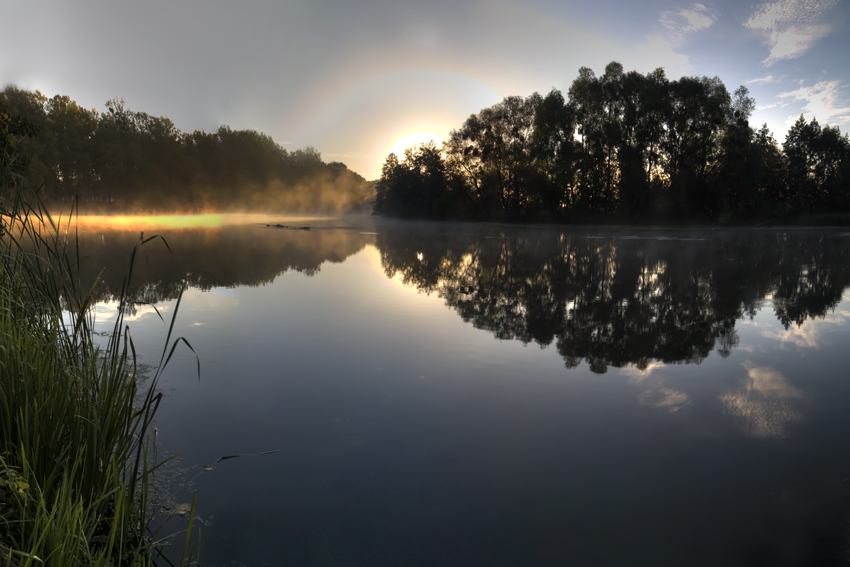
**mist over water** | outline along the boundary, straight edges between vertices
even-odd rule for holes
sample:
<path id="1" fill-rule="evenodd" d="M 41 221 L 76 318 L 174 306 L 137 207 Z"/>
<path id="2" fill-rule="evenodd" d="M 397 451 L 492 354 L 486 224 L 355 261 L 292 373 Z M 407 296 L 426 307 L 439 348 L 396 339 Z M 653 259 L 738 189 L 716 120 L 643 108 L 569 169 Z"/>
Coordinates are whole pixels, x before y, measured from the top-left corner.
<path id="1" fill-rule="evenodd" d="M 850 323 L 850 261 L 845 230 L 760 230 L 699 231 L 616 228 L 565 228 L 390 222 L 369 218 L 292 219 L 263 215 L 242 219 L 226 217 L 220 227 L 159 228 L 174 253 L 153 242 L 138 265 L 138 297 L 157 305 L 166 322 L 140 302 L 130 324 L 142 362 L 155 361 L 182 282 L 189 281 L 174 331 L 188 338 L 202 360 L 202 378 L 197 382 L 192 353 L 180 353 L 162 383 L 166 401 L 158 422 L 160 450 L 181 454 L 176 477 L 195 480 L 178 500 L 185 501 L 198 489 L 204 564 L 395 565 L 465 564 L 682 565 L 696 557 L 715 565 L 795 565 L 844 560 L 850 507 L 850 457 L 843 456 L 850 429 L 844 346 Z M 110 300 L 140 226 L 112 230 L 94 226 L 80 234 L 83 266 L 103 268 L 98 316 L 105 329 L 116 306 Z M 215 470 L 202 469 L 223 455 L 260 453 L 275 448 L 278 453 L 215 463 Z"/>

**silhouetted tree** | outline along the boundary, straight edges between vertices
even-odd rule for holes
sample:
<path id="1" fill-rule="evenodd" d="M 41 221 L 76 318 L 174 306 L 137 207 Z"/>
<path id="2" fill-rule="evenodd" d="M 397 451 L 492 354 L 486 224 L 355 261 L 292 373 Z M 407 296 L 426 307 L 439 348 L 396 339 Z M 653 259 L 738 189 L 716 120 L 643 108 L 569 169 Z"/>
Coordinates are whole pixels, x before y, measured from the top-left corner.
<path id="1" fill-rule="evenodd" d="M 808 123 L 802 114 L 789 130 L 783 147 L 787 162 L 787 183 L 790 197 L 801 210 L 814 213 L 847 210 L 848 202 L 848 190 L 847 179 L 842 173 L 842 162 L 846 161 L 850 146 L 847 136 L 841 136 L 839 129 L 828 126 L 822 128 L 815 118 Z"/>
<path id="2" fill-rule="evenodd" d="M 403 161 L 399 161 L 395 154 L 390 154 L 382 169 L 382 176 L 376 184 L 376 196 L 373 210 L 375 214 L 393 216 L 410 219 L 417 218 L 448 218 L 457 215 L 457 200 L 452 194 L 452 182 L 440 151 L 432 141 L 417 148 L 406 148 Z"/>
<path id="3" fill-rule="evenodd" d="M 24 137 L 15 142 L 18 153 L 30 163 L 27 173 L 31 187 L 43 187 L 42 195 L 50 203 L 67 203 L 76 198 L 84 209 L 117 211 L 130 210 L 254 209 L 258 208 L 305 212 L 338 212 L 358 207 L 369 201 L 373 193 L 372 185 L 340 164 L 325 164 L 316 150 L 309 148 L 289 153 L 266 135 L 252 130 L 234 130 L 224 125 L 214 134 L 199 131 L 189 134 L 181 132 L 170 119 L 128 109 L 120 98 L 108 100 L 103 113 L 85 109 L 65 95 L 49 99 L 40 93 L 6 87 L 0 97 L 10 116 L 28 120 L 42 130 L 38 140 Z"/>

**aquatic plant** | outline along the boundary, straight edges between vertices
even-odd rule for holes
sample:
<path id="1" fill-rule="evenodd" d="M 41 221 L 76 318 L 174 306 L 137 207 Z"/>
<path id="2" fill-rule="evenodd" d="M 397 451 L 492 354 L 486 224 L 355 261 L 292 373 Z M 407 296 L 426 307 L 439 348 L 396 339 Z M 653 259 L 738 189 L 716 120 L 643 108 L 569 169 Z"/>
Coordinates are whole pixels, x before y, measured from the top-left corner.
<path id="1" fill-rule="evenodd" d="M 152 421 L 162 399 L 156 385 L 177 345 L 186 339 L 172 339 L 173 319 L 158 368 L 144 386 L 140 383 L 134 345 L 123 315 L 133 303 L 128 291 L 137 252 L 157 237 L 140 239 L 130 254 L 117 320 L 105 346 L 98 346 L 93 336 L 93 282 L 82 282 L 78 268 L 80 255 L 70 220 L 52 218 L 35 192 L 13 181 L 21 178 L 7 168 L 0 183 L 0 207 L 5 235 L 0 240 L 0 566 L 123 566 L 154 565 L 159 533 L 151 524 L 161 507 L 149 500 L 152 474 L 160 465 L 151 434 Z M 185 552 L 181 564 L 190 564 L 193 554 Z"/>

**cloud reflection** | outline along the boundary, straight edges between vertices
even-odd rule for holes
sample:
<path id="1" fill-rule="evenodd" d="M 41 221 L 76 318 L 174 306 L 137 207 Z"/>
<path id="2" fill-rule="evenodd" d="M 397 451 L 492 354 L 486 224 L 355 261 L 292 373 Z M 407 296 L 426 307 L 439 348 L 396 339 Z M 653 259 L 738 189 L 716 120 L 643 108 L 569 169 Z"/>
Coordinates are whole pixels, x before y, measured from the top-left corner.
<path id="1" fill-rule="evenodd" d="M 635 364 L 630 364 L 627 366 L 619 369 L 620 374 L 627 376 L 632 383 L 639 383 L 647 379 L 656 370 L 664 367 L 667 365 L 660 361 L 653 361 L 642 367 L 642 366 Z"/>
<path id="2" fill-rule="evenodd" d="M 657 384 L 658 380 L 652 380 L 656 385 L 650 384 L 648 388 L 638 395 L 638 401 L 641 405 L 650 406 L 673 413 L 692 406 L 693 402 L 688 395 L 675 389 L 662 387 Z M 631 364 L 626 367 L 619 369 L 620 374 L 628 377 L 630 383 L 641 384 L 648 380 L 656 370 L 666 367 L 665 363 L 658 361 L 654 361 L 644 366 Z"/>
<path id="3" fill-rule="evenodd" d="M 793 406 L 803 397 L 802 391 L 792 386 L 784 376 L 775 369 L 768 367 L 758 367 L 748 360 L 743 365 L 748 374 L 742 388 L 729 391 L 719 398 L 730 414 L 742 420 L 745 432 L 750 435 L 764 438 L 785 436 L 787 427 L 792 424 L 803 421 L 804 415 Z"/>
<path id="4" fill-rule="evenodd" d="M 171 306 L 163 305 L 155 307 L 151 305 L 134 305 L 130 312 L 125 313 L 124 320 L 126 322 L 138 321 L 153 316 L 158 318 L 168 312 Z M 96 304 L 95 309 L 96 324 L 114 323 L 117 317 L 119 309 L 119 301 L 107 301 Z"/>
<path id="5" fill-rule="evenodd" d="M 830 314 L 819 320 L 810 320 L 799 326 L 792 325 L 787 329 L 763 330 L 762 336 L 784 343 L 790 343 L 799 347 L 820 349 L 824 341 L 824 335 L 847 326 L 850 321 L 850 312 L 843 310 Z"/>
<path id="6" fill-rule="evenodd" d="M 637 398 L 642 405 L 649 405 L 674 413 L 686 408 L 690 407 L 693 403 L 688 395 L 680 391 L 668 388 L 662 388 L 658 389 L 650 389 L 645 391 Z"/>

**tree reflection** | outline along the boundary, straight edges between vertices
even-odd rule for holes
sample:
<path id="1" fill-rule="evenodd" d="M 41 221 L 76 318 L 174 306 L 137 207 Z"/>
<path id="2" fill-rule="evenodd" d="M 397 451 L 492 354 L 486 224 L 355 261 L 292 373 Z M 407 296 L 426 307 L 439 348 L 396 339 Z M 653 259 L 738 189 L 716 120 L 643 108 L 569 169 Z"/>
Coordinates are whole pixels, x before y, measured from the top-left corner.
<path id="1" fill-rule="evenodd" d="M 850 257 L 845 238 L 826 231 L 673 231 L 609 229 L 564 230 L 443 223 L 378 222 L 377 235 L 351 230 L 269 230 L 256 225 L 228 225 L 215 229 L 186 229 L 163 232 L 174 254 L 152 241 L 137 258 L 131 295 L 136 302 L 153 304 L 176 297 L 186 283 L 198 289 L 265 285 L 289 269 L 313 276 L 324 262 L 341 262 L 370 243 L 377 243 L 384 272 L 425 293 L 438 295 L 467 322 L 501 339 L 555 346 L 569 369 L 586 361 L 593 373 L 605 373 L 610 366 L 646 368 L 652 363 L 700 363 L 713 351 L 725 357 L 738 345 L 737 320 L 755 315 L 769 297 L 776 317 L 787 328 L 827 314 L 841 299 L 843 290 L 850 284 Z M 126 272 L 129 252 L 138 240 L 138 231 L 80 232 L 82 279 L 92 282 L 101 274 L 95 297 L 101 301 L 117 298 Z"/>
<path id="2" fill-rule="evenodd" d="M 700 363 L 714 349 L 725 358 L 738 344 L 736 321 L 754 315 L 768 294 L 772 294 L 775 314 L 784 325 L 801 324 L 809 317 L 822 317 L 840 301 L 842 292 L 850 283 L 850 259 L 841 239 L 827 233 L 763 232 L 693 233 L 683 240 L 682 233 L 642 233 L 638 236 L 615 231 L 558 232 L 547 230 L 469 233 L 460 238 L 447 227 L 436 233 L 432 226 L 421 225 L 418 230 L 385 230 L 377 237 L 386 276 L 400 275 L 405 283 L 427 293 L 437 293 L 468 322 L 500 339 L 513 339 L 545 346 L 554 342 L 568 369 L 586 361 L 594 373 L 606 373 L 608 366 L 622 367 L 631 363 L 642 369 L 655 360 L 667 363 Z"/>
<path id="3" fill-rule="evenodd" d="M 219 287 L 256 286 L 270 284 L 277 276 L 288 271 L 296 271 L 310 276 L 316 274 L 324 262 L 340 262 L 361 250 L 374 237 L 349 230 L 331 230 L 319 228 L 310 231 L 265 229 L 255 225 L 233 225 L 210 229 L 156 230 L 168 243 L 168 248 L 156 239 L 145 245 L 137 256 L 129 293 L 134 302 L 154 304 L 176 298 L 185 285 L 203 290 Z M 79 233 L 81 280 L 90 284 L 98 279 L 95 295 L 96 301 L 110 301 L 119 297 L 123 280 L 127 272 L 130 252 L 139 240 L 139 230 L 84 230 Z"/>

